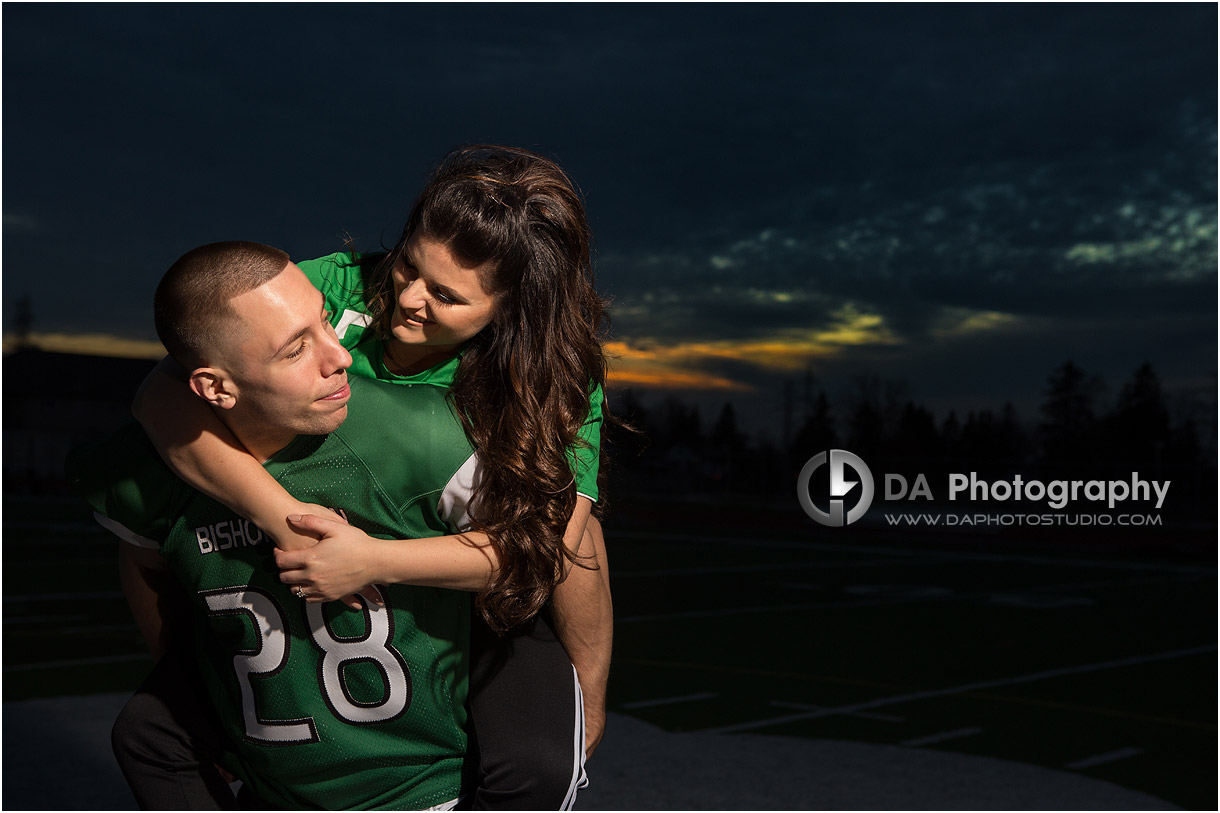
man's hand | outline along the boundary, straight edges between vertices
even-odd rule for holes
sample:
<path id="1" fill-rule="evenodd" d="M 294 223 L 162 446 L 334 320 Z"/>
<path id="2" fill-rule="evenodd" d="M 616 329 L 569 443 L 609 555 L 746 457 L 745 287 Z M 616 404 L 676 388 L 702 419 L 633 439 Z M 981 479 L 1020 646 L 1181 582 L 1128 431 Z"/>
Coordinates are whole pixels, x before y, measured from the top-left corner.
<path id="1" fill-rule="evenodd" d="M 360 594 L 374 603 L 383 604 L 379 591 L 370 588 L 377 579 L 374 570 L 378 543 L 384 544 L 347 523 L 341 515 L 321 516 L 306 514 L 288 516 L 288 525 L 311 540 L 312 546 L 295 551 L 273 550 L 276 562 L 281 571 L 280 580 L 311 603 L 340 600 L 353 609 L 361 609 L 361 604 L 355 595 Z"/>
<path id="2" fill-rule="evenodd" d="M 319 532 L 295 525 L 289 521 L 285 520 L 272 529 L 266 529 L 271 536 L 277 548 L 284 551 L 299 551 L 313 547 L 319 541 Z M 346 521 L 345 517 L 339 512 L 321 505 L 295 501 L 295 508 L 289 513 L 293 516 L 304 515 L 314 515 Z"/>
<path id="3" fill-rule="evenodd" d="M 286 519 L 278 534 L 271 534 L 278 550 L 289 551 L 301 551 L 315 546 L 320 538 L 318 532 L 295 526 Z M 332 520 L 337 520 L 347 523 L 346 514 L 340 509 L 335 509 L 315 504 L 298 502 L 299 515 L 320 515 Z M 353 609 L 360 609 L 361 605 L 354 593 L 340 597 L 338 600 Z M 356 591 L 370 600 L 381 603 L 376 591 Z M 298 516 L 296 512 L 292 516 Z"/>

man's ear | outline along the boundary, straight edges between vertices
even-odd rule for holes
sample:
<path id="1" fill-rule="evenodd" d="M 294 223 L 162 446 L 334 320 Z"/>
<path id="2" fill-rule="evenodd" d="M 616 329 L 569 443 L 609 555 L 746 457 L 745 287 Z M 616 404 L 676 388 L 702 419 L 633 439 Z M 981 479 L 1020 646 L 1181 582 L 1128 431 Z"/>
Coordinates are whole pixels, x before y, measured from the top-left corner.
<path id="1" fill-rule="evenodd" d="M 211 367 L 202 367 L 194 370 L 189 374 L 188 385 L 195 394 L 210 404 L 223 409 L 230 409 L 236 404 L 237 389 L 234 383 L 222 369 Z"/>

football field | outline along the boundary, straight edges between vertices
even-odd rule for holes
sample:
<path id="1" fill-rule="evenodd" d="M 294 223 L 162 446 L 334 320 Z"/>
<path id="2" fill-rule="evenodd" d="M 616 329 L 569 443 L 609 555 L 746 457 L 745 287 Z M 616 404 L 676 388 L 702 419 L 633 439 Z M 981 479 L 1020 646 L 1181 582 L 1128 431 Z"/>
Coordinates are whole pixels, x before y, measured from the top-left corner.
<path id="1" fill-rule="evenodd" d="M 714 528 L 704 533 L 631 531 L 607 532 L 616 609 L 616 652 L 611 688 L 611 707 L 669 730 L 772 735 L 882 744 L 990 757 L 1075 773 L 1136 789 L 1185 808 L 1216 808 L 1216 568 L 1210 563 L 1088 551 L 1020 550 L 1008 540 L 903 541 L 891 530 L 822 529 L 810 523 L 807 529 L 736 535 Z"/>
<path id="2" fill-rule="evenodd" d="M 1060 549 L 1008 539 L 922 536 L 911 540 L 887 529 L 824 529 L 795 523 L 765 532 L 707 520 L 713 506 L 681 506 L 704 520 L 660 525 L 627 504 L 605 524 L 616 613 L 616 641 L 609 710 L 671 733 L 721 735 L 724 742 L 810 743 L 878 746 L 876 760 L 898 754 L 985 757 L 1111 783 L 1190 809 L 1216 808 L 1216 567 L 1206 556 L 1163 556 L 1104 547 Z M 13 701 L 130 692 L 150 665 L 116 584 L 115 543 L 73 499 L 7 498 L 4 503 L 4 700 Z M 823 763 L 805 763 L 790 782 L 816 786 Z M 870 807 L 868 787 L 856 797 L 837 797 L 836 807 Z M 23 734 L 5 727 L 6 755 Z M 1070 806 L 1048 794 L 1046 809 Z M 817 808 L 820 800 L 808 797 L 800 807 Z"/>

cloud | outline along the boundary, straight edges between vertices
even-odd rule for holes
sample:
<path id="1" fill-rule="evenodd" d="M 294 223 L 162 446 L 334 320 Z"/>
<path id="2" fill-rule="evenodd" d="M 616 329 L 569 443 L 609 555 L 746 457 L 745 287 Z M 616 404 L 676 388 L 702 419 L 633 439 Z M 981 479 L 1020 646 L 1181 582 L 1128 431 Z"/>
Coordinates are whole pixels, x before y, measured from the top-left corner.
<path id="1" fill-rule="evenodd" d="M 1114 148 L 1065 152 L 1054 157 L 1012 157 L 966 165 L 949 163 L 863 178 L 859 182 L 810 183 L 759 206 L 752 226 L 742 229 L 743 213 L 708 219 L 696 228 L 675 220 L 672 241 L 601 256 L 598 274 L 617 297 L 614 309 L 615 334 L 631 345 L 649 341 L 669 347 L 730 343 L 741 349 L 788 342 L 794 358 L 814 358 L 838 312 L 848 304 L 875 318 L 894 346 L 934 345 L 976 333 L 1054 317 L 1090 321 L 1120 315 L 1148 325 L 1158 311 L 1215 318 L 1205 291 L 1215 284 L 1217 264 L 1215 116 L 1184 103 L 1153 140 Z M 733 350 L 732 356 L 775 367 L 759 357 L 784 354 Z M 866 340 L 879 345 L 877 333 Z"/>
<path id="2" fill-rule="evenodd" d="M 831 312 L 823 325 L 757 332 L 753 337 L 698 341 L 677 341 L 637 336 L 623 338 L 607 345 L 607 350 L 618 359 L 612 381 L 677 389 L 753 390 L 759 374 L 790 374 L 862 351 L 874 351 L 885 348 L 898 349 L 912 343 L 912 339 L 895 331 L 881 314 L 864 309 L 860 303 L 848 302 Z M 935 327 L 929 332 L 936 341 L 950 342 L 967 339 L 978 334 L 1016 328 L 1026 320 L 1001 312 L 944 308 L 934 320 Z"/>
<path id="3" fill-rule="evenodd" d="M 40 229 L 42 224 L 36 219 L 32 217 L 21 215 L 3 214 L 3 231 L 6 233 L 16 233 L 36 231 Z"/>
<path id="4" fill-rule="evenodd" d="M 1076 243 L 1067 249 L 1062 258 L 1069 264 L 1079 266 L 1107 266 L 1151 275 L 1161 279 L 1173 281 L 1197 280 L 1215 276 L 1217 264 L 1217 225 L 1214 212 L 1207 212 L 1203 206 L 1163 207 L 1156 221 L 1146 224 L 1152 234 L 1134 239 Z M 1136 217 L 1136 206 L 1130 203 L 1120 209 L 1120 216 L 1129 218 Z"/>
<path id="5" fill-rule="evenodd" d="M 608 376 L 608 382 L 613 387 L 637 387 L 670 390 L 692 390 L 715 391 L 749 392 L 755 390 L 752 386 L 725 378 L 701 373 L 671 369 L 649 370 L 630 366 L 625 368 L 612 370 Z"/>
<path id="6" fill-rule="evenodd" d="M 632 346 L 620 341 L 606 344 L 606 352 L 612 359 L 609 380 L 612 385 L 667 389 L 736 391 L 745 392 L 754 389 L 750 385 L 701 369 L 704 358 L 697 352 L 688 347 L 659 347 L 648 349 Z"/>
<path id="7" fill-rule="evenodd" d="M 946 308 L 939 323 L 932 333 L 939 339 L 952 339 L 1014 326 L 1023 321 L 1014 315 L 993 311 L 973 311 L 957 308 Z"/>

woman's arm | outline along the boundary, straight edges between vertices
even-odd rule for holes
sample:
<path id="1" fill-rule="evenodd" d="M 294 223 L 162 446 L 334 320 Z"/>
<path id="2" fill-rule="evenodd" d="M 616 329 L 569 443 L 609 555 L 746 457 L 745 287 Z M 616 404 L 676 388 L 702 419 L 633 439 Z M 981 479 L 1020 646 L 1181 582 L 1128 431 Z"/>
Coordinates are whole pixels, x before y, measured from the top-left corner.
<path id="1" fill-rule="evenodd" d="M 307 601 L 314 603 L 329 601 L 372 584 L 398 584 L 435 587 L 477 592 L 486 587 L 498 565 L 498 557 L 486 534 L 479 532 L 406 540 L 384 540 L 371 537 L 359 529 L 340 520 L 308 514 L 288 516 L 287 520 L 295 529 L 318 540 L 312 547 L 294 551 L 275 550 L 274 554 L 284 583 L 305 590 Z"/>
<path id="2" fill-rule="evenodd" d="M 384 540 L 371 537 L 359 529 L 332 518 L 308 514 L 287 516 L 288 523 L 298 531 L 319 541 L 307 549 L 275 552 L 276 562 L 281 571 L 281 582 L 304 589 L 310 602 L 328 601 L 372 584 L 398 584 L 446 588 L 475 592 L 485 589 L 499 565 L 498 555 L 487 534 L 473 531 L 452 535 L 406 540 Z M 570 550 L 579 551 L 592 504 L 587 500 L 578 498 L 577 506 L 563 539 Z M 569 566 L 568 577 L 577 568 Z"/>
<path id="3" fill-rule="evenodd" d="M 314 545 L 315 538 L 299 532 L 286 522 L 286 516 L 304 513 L 317 507 L 294 499 L 244 447 L 203 401 L 194 395 L 186 385 L 186 372 L 168 356 L 145 378 L 131 409 L 160 455 L 176 474 L 194 488 L 231 508 L 269 534 L 279 548 L 293 550 Z"/>
<path id="4" fill-rule="evenodd" d="M 613 632 L 613 612 L 605 547 L 600 522 L 589 516 L 578 553 L 580 557 L 579 564 L 571 568 L 566 579 L 556 588 L 552 603 L 554 627 L 577 671 L 582 691 L 585 714 L 585 746 L 586 758 L 590 757 L 602 739 L 606 721 L 605 701 L 611 656 Z"/>

